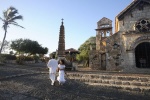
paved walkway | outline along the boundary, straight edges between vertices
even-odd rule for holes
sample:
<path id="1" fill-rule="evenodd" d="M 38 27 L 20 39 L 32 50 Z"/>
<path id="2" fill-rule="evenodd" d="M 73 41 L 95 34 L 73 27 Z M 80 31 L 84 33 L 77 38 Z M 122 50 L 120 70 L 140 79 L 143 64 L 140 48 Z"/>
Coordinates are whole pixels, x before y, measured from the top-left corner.
<path id="1" fill-rule="evenodd" d="M 30 65 L 10 65 L 0 66 L 0 100 L 149 100 L 150 96 L 149 94 L 145 94 L 132 92 L 128 92 L 120 90 L 109 88 L 94 86 L 90 86 L 83 83 L 68 79 L 66 83 L 62 86 L 52 86 L 50 85 L 50 81 L 48 75 L 48 69 L 46 68 L 46 64 L 32 64 Z M 88 73 L 92 73 L 91 71 L 87 71 Z M 83 72 L 81 70 L 77 72 Z M 97 72 L 95 71 L 95 73 L 99 73 Z"/>

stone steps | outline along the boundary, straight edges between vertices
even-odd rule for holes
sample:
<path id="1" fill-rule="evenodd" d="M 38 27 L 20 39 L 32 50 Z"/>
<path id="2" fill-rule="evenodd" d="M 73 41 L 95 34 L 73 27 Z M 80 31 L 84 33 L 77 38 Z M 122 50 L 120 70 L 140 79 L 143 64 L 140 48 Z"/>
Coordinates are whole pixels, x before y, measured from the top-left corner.
<path id="1" fill-rule="evenodd" d="M 94 74 L 74 72 L 75 73 L 69 73 L 67 74 L 70 79 L 74 79 L 75 80 L 84 82 L 85 84 L 97 86 L 104 86 L 111 87 L 119 89 L 123 89 L 133 91 L 145 92 L 149 92 L 150 94 L 150 75 L 145 75 L 129 74 L 114 74 L 110 73 L 112 74 L 106 73 L 98 73 Z"/>
<path id="2" fill-rule="evenodd" d="M 145 92 L 150 92 L 150 88 L 148 88 L 144 86 L 139 86 L 141 87 L 137 86 L 124 85 L 120 85 L 112 84 L 111 85 L 109 84 L 96 83 L 93 83 L 85 82 L 85 84 L 97 86 L 105 86 L 114 88 L 119 89 L 129 90 L 132 91 Z"/>
<path id="3" fill-rule="evenodd" d="M 126 80 L 126 81 L 117 80 L 109 79 L 111 80 L 99 79 L 89 79 L 83 78 L 85 79 L 81 78 L 75 77 L 70 77 L 70 79 L 80 80 L 86 82 L 95 83 L 99 83 L 110 84 L 123 85 L 128 85 L 141 86 L 150 86 L 150 83 L 146 82 L 135 82 L 137 81 L 130 82 Z"/>

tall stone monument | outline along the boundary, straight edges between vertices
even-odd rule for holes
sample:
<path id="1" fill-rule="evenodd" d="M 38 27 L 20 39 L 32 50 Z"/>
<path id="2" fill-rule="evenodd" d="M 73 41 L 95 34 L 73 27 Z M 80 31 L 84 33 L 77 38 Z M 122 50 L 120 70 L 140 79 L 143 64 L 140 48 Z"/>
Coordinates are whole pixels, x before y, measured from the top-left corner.
<path id="1" fill-rule="evenodd" d="M 63 20 L 62 18 L 62 22 L 60 28 L 59 36 L 58 49 L 57 54 L 58 60 L 60 58 L 64 58 L 65 56 L 65 29 L 63 23 L 64 18 Z"/>

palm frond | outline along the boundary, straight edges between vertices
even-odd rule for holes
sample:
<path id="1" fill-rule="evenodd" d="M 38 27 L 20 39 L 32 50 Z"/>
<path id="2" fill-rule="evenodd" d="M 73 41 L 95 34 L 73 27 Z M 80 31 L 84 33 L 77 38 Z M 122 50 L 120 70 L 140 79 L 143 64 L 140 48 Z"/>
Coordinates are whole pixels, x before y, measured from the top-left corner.
<path id="1" fill-rule="evenodd" d="M 15 14 L 17 10 L 18 13 L 17 9 L 11 6 L 11 7 L 8 8 L 6 12 L 7 20 L 14 16 L 12 13 L 14 12 Z"/>
<path id="2" fill-rule="evenodd" d="M 17 16 L 16 16 L 10 19 L 9 21 L 14 21 L 18 19 L 23 19 L 23 16 L 19 15 Z"/>
<path id="3" fill-rule="evenodd" d="M 8 12 L 4 11 L 3 12 L 4 19 L 7 19 L 7 13 Z"/>
<path id="4" fill-rule="evenodd" d="M 4 23 L 3 26 L 2 26 L 5 31 L 7 31 L 7 29 L 9 26 L 8 25 L 10 24 L 21 27 L 21 28 L 25 28 L 22 26 L 17 24 L 19 23 L 15 22 L 15 20 L 19 19 L 23 19 L 23 16 L 20 15 L 16 16 L 17 13 L 18 15 L 18 10 L 15 8 L 11 6 L 12 7 L 10 7 L 5 11 L 3 13 L 4 18 L 2 19 L 0 16 L 0 21 L 1 19 Z"/>
<path id="5" fill-rule="evenodd" d="M 18 10 L 14 10 L 14 11 L 9 12 L 8 17 L 11 18 L 15 16 L 16 16 L 16 15 L 18 12 Z"/>
<path id="6" fill-rule="evenodd" d="M 7 18 L 9 14 L 12 10 L 10 9 L 7 9 L 6 14 Z"/>
<path id="7" fill-rule="evenodd" d="M 13 23 L 18 24 L 18 23 L 14 21 L 10 21 L 8 22 L 9 24 Z"/>
<path id="8" fill-rule="evenodd" d="M 15 23 L 9 23 L 14 25 L 17 26 L 18 26 L 25 29 L 24 27 Z"/>
<path id="9" fill-rule="evenodd" d="M 5 20 L 0 17 L 0 20 L 4 21 Z"/>
<path id="10" fill-rule="evenodd" d="M 2 27 L 4 30 L 4 25 Z"/>
<path id="11" fill-rule="evenodd" d="M 15 7 L 11 6 L 7 9 L 13 10 L 17 10 Z"/>
<path id="12" fill-rule="evenodd" d="M 6 12 L 7 12 L 7 17 L 11 11 L 12 12 L 16 10 L 16 8 L 15 8 L 11 6 L 11 7 L 8 8 Z"/>

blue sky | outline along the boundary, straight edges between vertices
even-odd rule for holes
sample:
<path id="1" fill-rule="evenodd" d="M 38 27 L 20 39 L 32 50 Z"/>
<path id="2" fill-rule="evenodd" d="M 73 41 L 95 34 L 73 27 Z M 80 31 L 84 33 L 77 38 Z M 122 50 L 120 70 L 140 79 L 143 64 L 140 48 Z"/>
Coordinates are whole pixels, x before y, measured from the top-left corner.
<path id="1" fill-rule="evenodd" d="M 128 5 L 134 0 L 0 0 L 0 17 L 2 17 L 2 12 L 8 8 L 8 7 L 13 6 L 18 9 L 20 15 L 24 16 L 24 20 L 17 21 L 19 24 L 25 27 L 25 29 L 19 28 L 21 27 L 10 26 L 8 29 L 6 40 L 9 41 L 21 38 L 34 40 L 36 41 L 44 47 L 48 47 L 49 51 L 49 53 L 54 51 L 58 48 L 59 34 L 60 27 L 62 18 L 64 19 L 65 33 L 65 35 L 66 49 L 73 48 L 78 49 L 80 45 L 86 41 L 89 37 L 97 35 L 95 30 L 97 27 L 97 23 L 101 18 L 106 17 L 112 20 L 113 22 L 113 29 L 115 29 L 114 25 L 115 17 L 119 13 Z M 4 33 L 3 29 L 1 27 L 3 23 L 0 20 L 0 41 L 2 41 Z"/>

